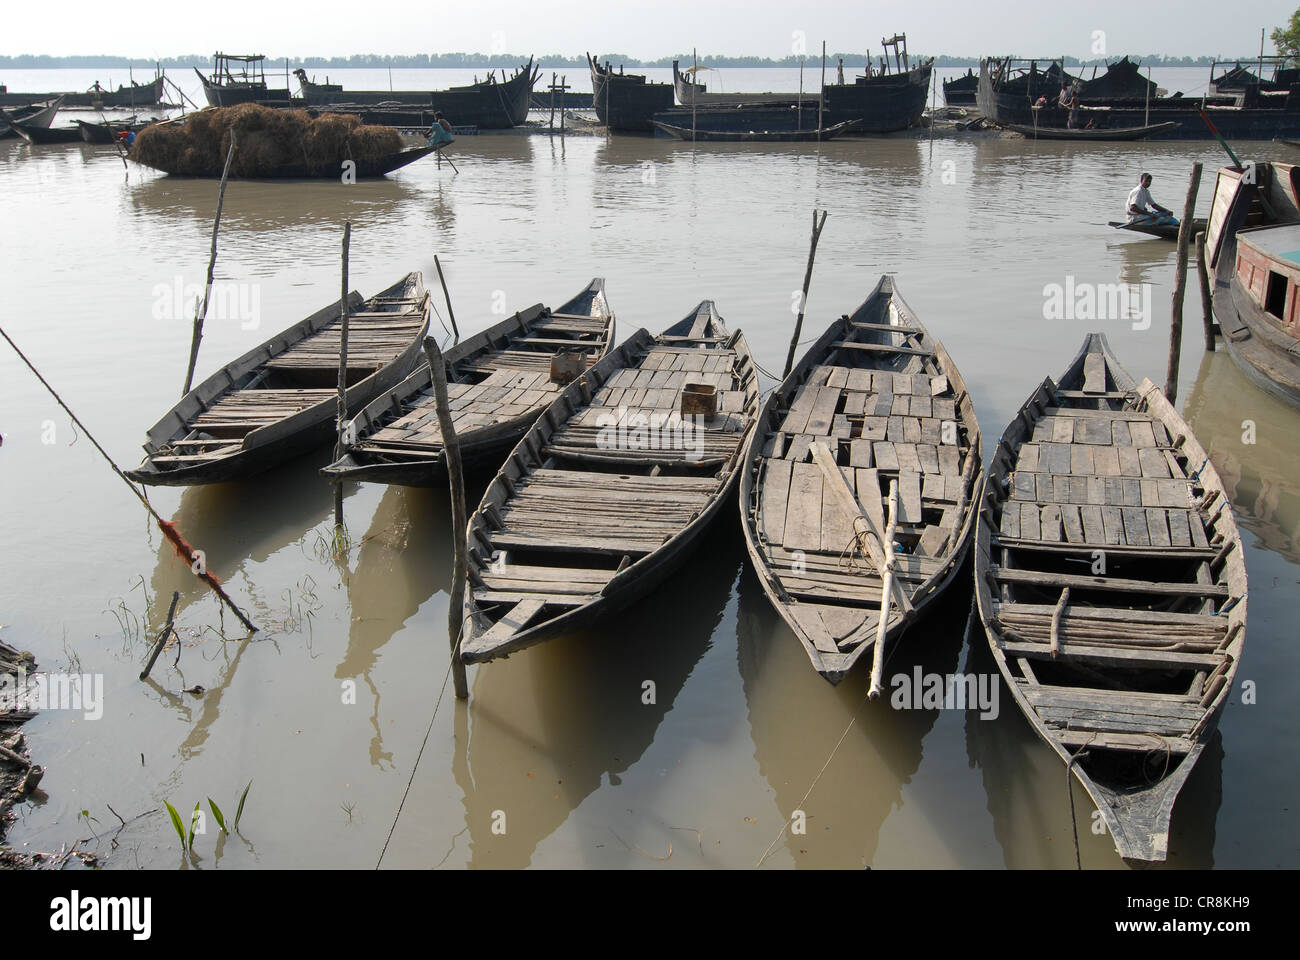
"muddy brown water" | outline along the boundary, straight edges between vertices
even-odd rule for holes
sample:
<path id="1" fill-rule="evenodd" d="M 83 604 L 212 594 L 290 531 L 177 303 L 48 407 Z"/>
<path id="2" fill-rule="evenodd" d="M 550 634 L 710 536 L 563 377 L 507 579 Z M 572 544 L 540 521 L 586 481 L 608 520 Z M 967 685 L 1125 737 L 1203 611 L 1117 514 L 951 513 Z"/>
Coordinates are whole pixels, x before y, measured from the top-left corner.
<path id="1" fill-rule="evenodd" d="M 333 509 L 324 450 L 240 484 L 150 491 L 152 504 L 177 523 L 264 631 L 245 641 L 207 593 L 149 524 L 144 511 L 7 347 L 0 349 L 0 637 L 37 655 L 41 670 L 103 676 L 103 717 L 50 708 L 25 726 L 35 758 L 49 768 L 40 793 L 19 807 L 8 840 L 19 849 L 52 851 L 88 836 L 112 867 L 175 869 L 183 860 L 167 814 L 212 797 L 230 817 L 246 782 L 253 781 L 239 836 L 222 840 L 210 817 L 189 867 L 374 867 L 401 806 L 382 864 L 394 867 L 753 867 L 895 867 L 1073 867 L 1074 845 L 1064 769 L 1001 690 L 998 714 L 863 704 L 865 670 L 833 689 L 816 675 L 749 570 L 735 512 L 729 511 L 675 578 L 609 624 L 471 670 L 468 705 L 443 690 L 452 541 L 445 493 L 349 484 L 345 516 L 356 547 L 341 561 L 327 556 Z M 1068 145 L 989 137 L 903 138 L 767 147 L 681 144 L 661 139 L 484 135 L 457 142 L 458 174 L 425 160 L 379 183 L 232 183 L 226 198 L 216 277 L 229 295 L 201 345 L 199 378 L 338 296 L 342 221 L 353 221 L 351 285 L 369 295 L 416 268 L 434 285 L 433 253 L 443 260 L 463 333 L 537 301 L 554 305 L 603 275 L 622 339 L 640 326 L 659 331 L 710 297 L 770 371 L 784 362 L 814 206 L 830 210 L 813 277 L 804 341 L 856 306 L 885 271 L 959 365 L 974 397 L 988 452 L 1033 385 L 1064 368 L 1088 330 L 1103 330 L 1130 373 L 1163 381 L 1175 247 L 1108 229 L 1141 169 L 1152 171 L 1157 200 L 1179 210 L 1193 159 L 1214 170 L 1224 157 L 1215 143 Z M 136 464 L 145 430 L 179 397 L 190 338 L 188 286 L 203 281 L 217 185 L 125 169 L 110 147 L 38 148 L 0 141 L 0 257 L 7 283 L 2 323 L 122 467 Z M 1255 705 L 1236 695 L 1174 810 L 1171 867 L 1300 865 L 1291 820 L 1298 784 L 1295 762 L 1273 748 L 1300 720 L 1290 688 L 1298 667 L 1293 625 L 1300 556 L 1295 432 L 1300 415 L 1251 387 L 1225 353 L 1204 354 L 1195 287 L 1189 293 L 1178 402 L 1228 482 L 1247 546 L 1252 608 L 1240 680 L 1258 684 Z M 997 674 L 982 636 L 964 634 L 970 591 L 965 577 L 893 653 L 885 674 Z M 1117 317 L 1047 319 L 1047 287 L 1070 284 L 1148 284 L 1151 326 Z M 181 659 L 169 648 L 146 684 L 135 679 L 173 590 L 180 591 Z M 1083 865 L 1121 868 L 1110 838 L 1092 834 L 1092 804 L 1074 788 Z M 780 833 L 795 808 L 806 811 L 806 833 Z M 1284 158 L 1283 145 L 1250 144 L 1250 157 Z M 856 720 L 810 794 L 809 789 L 852 718 Z M 1197 211 L 1207 212 L 1213 182 L 1206 176 Z"/>

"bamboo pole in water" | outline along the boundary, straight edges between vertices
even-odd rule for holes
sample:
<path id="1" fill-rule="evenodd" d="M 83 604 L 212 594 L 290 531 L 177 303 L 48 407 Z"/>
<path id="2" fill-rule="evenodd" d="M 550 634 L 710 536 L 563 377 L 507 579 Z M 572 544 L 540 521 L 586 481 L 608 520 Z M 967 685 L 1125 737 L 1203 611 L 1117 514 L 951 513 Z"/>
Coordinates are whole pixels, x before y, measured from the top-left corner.
<path id="1" fill-rule="evenodd" d="M 895 564 L 894 538 L 896 530 L 899 507 L 898 480 L 893 478 L 890 482 L 887 520 L 883 546 L 886 558 L 882 576 L 881 602 L 873 655 L 870 686 L 868 695 L 870 699 L 877 699 L 883 691 L 882 679 L 884 660 L 883 650 L 891 606 L 891 594 L 893 589 Z"/>
<path id="2" fill-rule="evenodd" d="M 212 236 L 211 248 L 204 295 L 201 306 L 196 305 L 191 348 L 184 388 L 182 392 L 183 397 L 190 392 L 213 282 L 217 247 L 218 233 L 228 176 L 236 145 L 234 129 L 230 133 L 231 140 L 224 166 L 221 180 Z"/>
<path id="3" fill-rule="evenodd" d="M 425 337 L 424 348 L 429 365 L 435 394 L 436 408 L 448 474 L 451 498 L 454 552 L 454 571 L 449 603 L 449 634 L 451 647 L 452 671 L 456 697 L 463 700 L 469 698 L 465 666 L 460 655 L 460 644 L 468 565 L 466 504 L 461 453 L 449 405 L 445 365 L 442 354 L 433 338 Z"/>
<path id="4" fill-rule="evenodd" d="M 445 278 L 437 255 L 434 256 L 435 264 L 443 291 L 448 311 L 455 343 L 459 343 L 459 335 Z"/>
<path id="5" fill-rule="evenodd" d="M 822 210 L 819 224 L 818 219 L 818 210 L 813 211 L 813 226 L 810 250 L 802 290 L 796 322 L 790 345 L 786 364 L 782 375 L 782 379 L 789 375 L 793 365 L 801 331 L 807 295 L 809 288 L 818 241 L 828 213 Z"/>
<path id="6" fill-rule="evenodd" d="M 1188 247 L 1191 236 L 1195 204 L 1202 172 L 1202 162 L 1196 162 L 1193 166 L 1183 214 L 1179 229 L 1175 284 L 1172 296 L 1172 309 L 1168 368 L 1164 394 L 1172 405 L 1176 399 L 1182 336 L 1183 304 L 1187 269 Z"/>
<path id="7" fill-rule="evenodd" d="M 822 51 L 821 74 L 820 88 L 818 102 L 818 143 L 821 139 L 821 130 L 823 126 L 823 113 L 824 107 L 825 85 L 826 51 L 826 42 L 823 40 Z"/>
<path id="8" fill-rule="evenodd" d="M 335 452 L 336 461 L 344 455 L 344 433 L 347 416 L 346 377 L 349 322 L 349 255 L 351 222 L 346 221 L 342 244 L 340 340 L 337 411 L 337 430 Z M 335 527 L 343 526 L 343 483 L 341 479 L 335 483 Z"/>
<path id="9" fill-rule="evenodd" d="M 1195 243 L 1197 258 L 1197 266 L 1203 314 L 1203 323 L 1205 342 L 1205 348 L 1207 352 L 1214 352 L 1216 348 L 1215 323 L 1213 313 L 1213 306 L 1211 290 L 1209 281 L 1205 247 L 1205 231 L 1199 231 L 1196 236 Z"/>

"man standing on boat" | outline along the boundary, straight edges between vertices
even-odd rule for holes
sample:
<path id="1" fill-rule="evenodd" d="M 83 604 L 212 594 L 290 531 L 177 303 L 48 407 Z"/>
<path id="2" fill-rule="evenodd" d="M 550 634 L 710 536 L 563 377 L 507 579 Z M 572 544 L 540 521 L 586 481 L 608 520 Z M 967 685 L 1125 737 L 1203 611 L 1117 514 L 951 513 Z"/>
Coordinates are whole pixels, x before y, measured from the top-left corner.
<path id="1" fill-rule="evenodd" d="M 451 125 L 440 111 L 435 113 L 434 122 L 430 129 L 430 133 L 428 142 L 430 147 L 439 147 L 451 143 L 454 139 Z"/>
<path id="2" fill-rule="evenodd" d="M 1129 193 L 1126 209 L 1126 214 L 1130 220 L 1149 219 L 1159 219 L 1172 216 L 1172 212 L 1154 201 L 1149 191 L 1152 180 L 1151 174 L 1145 172 L 1140 175 L 1139 185 Z"/>

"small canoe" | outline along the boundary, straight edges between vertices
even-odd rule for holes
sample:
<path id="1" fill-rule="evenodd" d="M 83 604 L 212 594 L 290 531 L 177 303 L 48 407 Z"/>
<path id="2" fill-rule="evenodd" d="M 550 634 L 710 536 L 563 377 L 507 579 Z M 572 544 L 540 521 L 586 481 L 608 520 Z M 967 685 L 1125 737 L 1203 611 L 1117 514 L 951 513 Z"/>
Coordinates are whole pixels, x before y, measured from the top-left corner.
<path id="1" fill-rule="evenodd" d="M 1107 225 L 1113 228 L 1127 230 L 1163 239 L 1176 240 L 1179 232 L 1180 222 L 1175 217 L 1162 221 L 1150 218 L 1125 221 L 1109 221 Z M 1192 236 L 1199 230 L 1203 230 L 1206 222 L 1201 219 L 1193 219 L 1192 224 Z"/>
<path id="2" fill-rule="evenodd" d="M 1091 334 L 1058 382 L 1048 379 L 1038 386 L 1000 439 L 981 500 L 975 563 L 978 609 L 995 660 L 1021 711 L 1092 796 L 1121 857 L 1135 861 L 1165 861 L 1172 809 L 1230 694 L 1245 638 L 1247 578 L 1240 537 L 1228 497 L 1208 455 L 1161 391 L 1147 379 L 1136 385 L 1099 334 Z"/>
<path id="3" fill-rule="evenodd" d="M 147 433 L 144 462 L 126 476 L 141 483 L 156 485 L 190 485 L 239 479 L 261 472 L 321 445 L 336 435 L 341 302 L 334 302 L 223 367 L 194 388 Z M 428 296 L 419 273 L 415 271 L 368 301 L 354 290 L 349 296 L 348 375 L 347 410 L 357 410 L 400 383 L 422 358 L 422 341 L 428 329 Z"/>
<path id="4" fill-rule="evenodd" d="M 526 434 L 489 487 L 469 523 L 470 562 L 461 651 L 466 663 L 488 661 L 590 624 L 646 595 L 679 567 L 736 489 L 742 447 L 753 427 L 758 404 L 757 375 L 742 333 L 728 333 L 710 300 L 702 302 L 695 311 L 657 337 L 642 328 L 566 388 Z M 695 414 L 694 402 L 708 403 L 711 396 L 715 414 Z"/>
<path id="5" fill-rule="evenodd" d="M 1031 139 L 1085 141 L 1105 142 L 1110 141 L 1131 141 L 1143 139 L 1172 130 L 1181 124 L 1174 121 L 1136 127 L 1114 128 L 1081 128 L 1077 129 L 1028 125 L 1003 122 L 998 124 L 1005 129 L 1011 130 Z"/>
<path id="6" fill-rule="evenodd" d="M 108 144 L 117 142 L 120 138 L 120 134 L 125 131 L 138 132 L 158 121 L 149 120 L 139 121 L 133 118 L 119 121 L 93 122 L 77 119 L 76 123 L 82 140 L 88 143 Z"/>
<path id="7" fill-rule="evenodd" d="M 562 353 L 581 354 L 583 369 L 592 366 L 609 352 L 615 317 L 604 294 L 604 279 L 596 278 L 582 292 L 553 311 L 538 303 L 449 348 L 444 354 L 452 412 L 465 471 L 496 470 L 532 424 L 572 378 L 552 379 L 552 362 Z M 414 486 L 444 485 L 447 478 L 442 437 L 436 413 L 430 372 L 426 363 L 394 389 L 364 408 L 353 420 L 349 435 L 355 437 L 340 459 L 323 470 L 329 477 Z"/>
<path id="8" fill-rule="evenodd" d="M 806 130 L 755 130 L 743 131 L 680 127 L 655 120 L 651 120 L 656 128 L 680 140 L 707 142 L 809 142 L 829 140 L 861 127 L 862 121 L 857 119 L 818 129 Z"/>
<path id="9" fill-rule="evenodd" d="M 972 507 L 983 476 L 980 433 L 971 399 L 956 365 L 897 293 L 892 278 L 885 276 L 855 313 L 833 322 L 765 403 L 746 455 L 740 494 L 741 519 L 749 553 L 768 598 L 793 631 L 819 674 L 834 684 L 875 644 L 880 617 L 882 576 L 871 562 L 858 556 L 851 564 L 846 550 L 854 541 L 854 522 L 830 487 L 832 480 L 809 447 L 816 442 L 828 449 L 861 510 L 883 534 L 891 479 L 899 484 L 899 509 L 895 540 L 896 574 L 911 609 L 892 602 L 884 642 L 889 643 L 953 581 L 970 546 L 974 521 Z"/>

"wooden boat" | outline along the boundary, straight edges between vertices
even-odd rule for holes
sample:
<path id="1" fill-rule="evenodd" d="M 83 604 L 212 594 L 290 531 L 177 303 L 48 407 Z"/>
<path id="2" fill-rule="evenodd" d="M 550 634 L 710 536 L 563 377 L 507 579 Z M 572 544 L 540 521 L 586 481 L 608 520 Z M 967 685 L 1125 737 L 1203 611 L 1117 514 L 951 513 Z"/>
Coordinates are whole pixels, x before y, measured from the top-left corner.
<path id="1" fill-rule="evenodd" d="M 1127 230 L 1163 239 L 1176 240 L 1179 232 L 1180 223 L 1177 219 L 1172 217 L 1167 220 L 1158 220 L 1153 218 L 1125 221 L 1109 221 L 1107 225 L 1113 228 Z M 1205 220 L 1195 219 L 1192 222 L 1192 235 L 1205 228 Z"/>
<path id="2" fill-rule="evenodd" d="M 673 104 L 673 90 L 669 84 L 648 82 L 645 76 L 624 74 L 621 69 L 616 73 L 608 62 L 602 66 L 597 58 L 587 53 L 593 90 L 592 101 L 598 120 L 612 131 L 623 132 L 653 132 L 653 118 L 656 113 L 670 109 Z"/>
<path id="3" fill-rule="evenodd" d="M 79 127 L 30 126 L 23 120 L 13 122 L 12 127 L 17 134 L 29 143 L 37 145 L 45 145 L 75 143 L 83 142 Z"/>
<path id="4" fill-rule="evenodd" d="M 82 140 L 88 143 L 100 143 L 105 144 L 118 142 L 120 133 L 124 131 L 138 132 L 158 121 L 154 120 L 139 121 L 134 118 L 119 121 L 91 122 L 79 119 L 75 121 Z"/>
<path id="5" fill-rule="evenodd" d="M 680 140 L 710 142 L 807 142 L 828 140 L 861 127 L 861 120 L 851 120 L 817 130 L 780 130 L 766 129 L 743 131 L 721 130 L 698 128 L 694 129 L 681 127 L 654 120 L 653 124 L 658 129 Z"/>
<path id="6" fill-rule="evenodd" d="M 942 86 L 946 105 L 950 107 L 975 107 L 979 79 L 969 68 L 967 74 L 947 81 L 943 81 Z"/>
<path id="7" fill-rule="evenodd" d="M 186 485 L 239 479 L 263 471 L 322 444 L 336 435 L 341 302 L 334 302 L 221 368 L 195 387 L 147 433 L 144 462 L 126 476 L 143 484 Z M 414 272 L 367 301 L 355 290 L 349 296 L 348 383 L 346 400 L 349 411 L 357 410 L 402 381 L 422 358 L 422 341 L 428 326 L 428 296 L 419 273 Z"/>
<path id="8" fill-rule="evenodd" d="M 440 148 L 431 146 L 405 148 L 374 160 L 356 160 L 355 177 L 359 179 L 368 179 L 381 177 L 436 152 Z M 228 179 L 338 179 L 340 167 L 337 163 L 330 162 L 317 165 L 302 163 L 285 164 L 256 177 L 244 178 L 231 171 Z M 207 179 L 221 179 L 224 163 L 219 163 L 205 170 L 201 175 L 181 173 L 167 162 L 147 163 L 140 159 L 138 151 L 133 150 L 127 156 L 135 162 L 174 176 Z"/>
<path id="9" fill-rule="evenodd" d="M 270 89 L 266 80 L 264 55 L 231 55 L 215 52 L 213 71 L 207 77 L 195 67 L 195 72 L 201 83 L 208 105 L 215 107 L 227 107 L 249 102 L 261 103 L 270 106 L 290 107 L 293 103 L 287 81 L 285 89 Z"/>
<path id="10" fill-rule="evenodd" d="M 553 311 L 537 303 L 445 351 L 449 400 L 466 471 L 495 470 L 565 385 L 552 377 L 554 358 L 563 353 L 582 354 L 583 369 L 596 363 L 609 352 L 615 319 L 604 294 L 604 279 L 596 278 L 580 293 Z M 322 471 L 333 478 L 363 480 L 410 486 L 440 485 L 446 482 L 446 462 L 427 363 L 396 387 L 360 411 L 352 421 L 352 441 L 341 458 Z"/>
<path id="11" fill-rule="evenodd" d="M 43 105 L 22 106 L 8 110 L 0 110 L 0 137 L 17 136 L 18 132 L 14 124 L 22 122 L 30 129 L 38 127 L 49 127 L 61 106 L 61 100 L 56 99 Z"/>
<path id="12" fill-rule="evenodd" d="M 816 95 L 808 94 L 773 92 L 748 93 L 744 92 L 728 93 L 717 92 L 709 93 L 704 85 L 687 76 L 690 70 L 681 71 L 678 59 L 672 63 L 674 95 L 677 103 L 684 107 L 733 107 L 741 104 L 790 105 L 802 101 L 816 100 Z"/>
<path id="13" fill-rule="evenodd" d="M 80 108 L 95 109 L 118 108 L 138 108 L 168 106 L 163 100 L 165 77 L 161 75 L 147 83 L 132 83 L 128 86 L 119 86 L 116 91 L 105 88 L 96 83 L 89 90 L 80 92 L 34 93 L 16 93 L 0 88 L 0 107 L 11 108 L 58 98 L 64 101 L 63 106 L 69 109 Z"/>
<path id="14" fill-rule="evenodd" d="M 1101 127 L 1089 129 L 1076 129 L 1046 126 L 1037 126 L 1006 122 L 998 123 L 1002 128 L 1013 131 L 1031 139 L 1052 140 L 1066 140 L 1090 142 L 1129 141 L 1138 140 L 1170 131 L 1179 126 L 1178 122 L 1168 121 L 1166 122 L 1135 127 L 1113 128 Z"/>
<path id="15" fill-rule="evenodd" d="M 754 424 L 758 401 L 756 370 L 741 332 L 727 332 L 711 301 L 703 301 L 695 311 L 657 337 L 642 328 L 565 389 L 519 443 L 486 492 L 469 525 L 470 562 L 461 653 L 467 663 L 491 660 L 587 625 L 647 594 L 678 567 L 733 493 L 739 476 L 740 452 Z M 691 404 L 699 395 L 713 396 L 717 414 L 695 418 Z"/>
<path id="16" fill-rule="evenodd" d="M 976 548 L 976 592 L 979 612 L 995 659 L 1020 709 L 1092 796 L 1122 858 L 1139 861 L 1165 860 L 1172 807 L 1230 695 L 1246 632 L 1246 572 L 1238 529 L 1219 476 L 1204 449 L 1158 388 L 1148 380 L 1135 385 L 1099 334 L 1091 334 L 1058 382 L 1047 379 L 1033 392 L 999 442 L 980 503 Z"/>
<path id="17" fill-rule="evenodd" d="M 896 292 L 892 278 L 885 276 L 855 313 L 833 322 L 766 401 L 746 453 L 740 496 L 741 518 L 749 553 L 769 599 L 799 639 L 817 672 L 834 684 L 875 644 L 880 614 L 882 576 L 874 565 L 850 567 L 845 552 L 854 539 L 854 521 L 834 497 L 828 476 L 809 450 L 813 442 L 825 445 L 875 529 L 883 532 L 890 481 L 897 481 L 900 495 L 896 541 L 897 576 L 910 609 L 892 602 L 884 642 L 893 640 L 952 582 L 970 546 L 975 498 L 983 475 L 980 433 L 971 399 L 956 365 Z"/>
<path id="18" fill-rule="evenodd" d="M 369 107 L 368 116 L 383 116 L 385 112 L 380 105 L 396 108 L 402 119 L 389 125 L 405 125 L 405 114 L 420 107 L 428 112 L 430 121 L 419 125 L 427 128 L 431 125 L 433 112 L 442 112 L 452 124 L 490 129 L 510 129 L 526 122 L 533 89 L 541 69 L 530 56 L 528 63 L 520 66 L 510 78 L 502 74 L 499 80 L 493 71 L 482 81 L 438 91 L 345 91 L 341 84 L 317 83 L 308 79 L 304 69 L 295 70 L 304 102 L 310 106 L 347 105 L 360 108 Z M 367 119 L 367 123 L 384 121 Z"/>
<path id="19" fill-rule="evenodd" d="M 1300 248 L 1300 166 L 1275 162 L 1256 162 L 1248 179 L 1240 169 L 1224 168 L 1219 171 L 1206 238 L 1207 263 L 1214 277 L 1213 309 L 1229 353 L 1240 368 L 1260 387 L 1294 406 L 1300 406 L 1300 308 L 1295 291 L 1300 288 L 1300 270 L 1295 251 Z"/>

